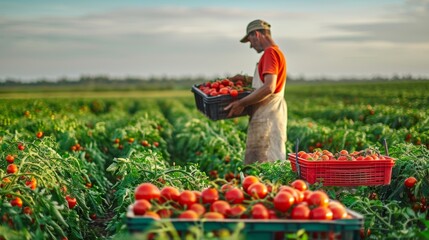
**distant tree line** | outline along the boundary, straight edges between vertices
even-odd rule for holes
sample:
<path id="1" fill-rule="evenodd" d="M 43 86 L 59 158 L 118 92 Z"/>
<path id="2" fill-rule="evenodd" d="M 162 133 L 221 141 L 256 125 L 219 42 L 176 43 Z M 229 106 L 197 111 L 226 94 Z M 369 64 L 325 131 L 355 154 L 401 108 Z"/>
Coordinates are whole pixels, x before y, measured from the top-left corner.
<path id="1" fill-rule="evenodd" d="M 190 89 L 193 85 L 212 80 L 206 77 L 183 77 L 179 78 L 167 77 L 159 77 L 141 78 L 135 77 L 117 78 L 106 76 L 82 76 L 78 79 L 61 78 L 56 81 L 50 81 L 43 79 L 27 82 L 16 79 L 10 79 L 0 80 L 0 88 L 5 90 L 8 88 L 14 89 L 21 88 L 43 89 L 48 90 L 50 89 L 55 90 L 66 88 L 69 90 L 73 89 L 93 91 L 96 90 L 159 90 L 186 89 Z M 405 75 L 401 76 L 397 75 L 389 78 L 383 77 L 359 78 L 349 78 L 335 79 L 323 78 L 311 79 L 300 77 L 296 77 L 288 76 L 288 84 L 312 82 L 317 81 L 321 82 L 326 81 L 330 82 L 334 80 L 339 82 L 362 81 L 374 81 L 417 80 L 428 80 L 428 77 L 417 77 L 409 75 Z"/>

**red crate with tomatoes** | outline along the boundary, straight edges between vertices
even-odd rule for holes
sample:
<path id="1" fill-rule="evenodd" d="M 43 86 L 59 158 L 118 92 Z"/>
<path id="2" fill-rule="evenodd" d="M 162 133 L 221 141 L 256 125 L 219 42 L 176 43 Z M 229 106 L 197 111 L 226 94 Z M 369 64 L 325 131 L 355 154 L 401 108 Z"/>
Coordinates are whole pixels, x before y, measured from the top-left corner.
<path id="1" fill-rule="evenodd" d="M 370 186 L 389 185 L 391 181 L 392 171 L 395 164 L 395 159 L 388 156 L 377 153 L 370 149 L 350 153 L 344 150 L 334 154 L 327 150 L 322 150 L 311 153 L 302 151 L 295 153 L 289 153 L 288 156 L 293 171 L 298 172 L 301 178 L 307 181 L 311 184 L 317 183 L 321 183 L 325 186 Z"/>
<path id="2" fill-rule="evenodd" d="M 236 76 L 231 78 L 225 78 L 206 82 L 192 87 L 192 92 L 194 93 L 195 101 L 198 110 L 212 120 L 216 120 L 227 119 L 228 111 L 223 109 L 232 102 L 242 98 L 250 94 L 252 89 L 248 80 L 246 76 Z M 246 108 L 240 115 L 232 116 L 237 117 L 244 116 L 249 114 L 250 108 Z"/>

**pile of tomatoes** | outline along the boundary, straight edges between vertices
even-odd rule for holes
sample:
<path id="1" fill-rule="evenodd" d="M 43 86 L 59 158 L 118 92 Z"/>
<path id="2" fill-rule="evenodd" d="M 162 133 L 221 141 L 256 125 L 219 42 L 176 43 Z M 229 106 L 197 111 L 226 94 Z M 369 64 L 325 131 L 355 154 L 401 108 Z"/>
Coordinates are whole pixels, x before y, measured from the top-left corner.
<path id="1" fill-rule="evenodd" d="M 355 161 L 384 160 L 390 160 L 391 158 L 381 155 L 370 149 L 359 151 L 355 151 L 350 153 L 346 150 L 342 150 L 335 154 L 326 149 L 324 150 L 317 150 L 311 153 L 303 151 L 298 151 L 298 157 L 302 159 L 314 161 Z"/>
<path id="2" fill-rule="evenodd" d="M 172 186 L 166 186 L 161 189 L 150 183 L 143 183 L 136 187 L 135 192 L 135 200 L 131 207 L 134 215 L 156 219 L 170 218 L 187 219 L 191 220 L 206 219 L 214 220 L 223 219 L 288 219 L 311 220 L 335 220 L 339 219 L 352 218 L 343 204 L 337 201 L 330 200 L 327 194 L 320 190 L 310 191 L 306 182 L 299 179 L 294 181 L 288 185 L 275 185 L 261 181 L 258 177 L 249 175 L 243 178 L 241 182 L 230 182 L 218 187 L 210 187 L 206 188 L 201 191 L 189 190 L 180 190 Z"/>
<path id="3" fill-rule="evenodd" d="M 204 83 L 199 85 L 198 87 L 202 92 L 208 96 L 210 96 L 229 95 L 233 97 L 237 97 L 240 93 L 246 91 L 244 90 L 249 88 L 248 87 L 246 82 L 246 78 L 242 77 L 241 78 L 235 77 L 230 79 L 228 78 L 221 79 L 213 81 L 208 81 Z"/>

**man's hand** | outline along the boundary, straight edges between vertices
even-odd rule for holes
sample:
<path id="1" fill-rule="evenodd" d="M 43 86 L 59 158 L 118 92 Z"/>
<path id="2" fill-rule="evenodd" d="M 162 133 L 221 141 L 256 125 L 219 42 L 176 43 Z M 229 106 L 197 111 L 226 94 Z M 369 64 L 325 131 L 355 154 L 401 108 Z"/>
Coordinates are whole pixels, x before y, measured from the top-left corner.
<path id="1" fill-rule="evenodd" d="M 229 115 L 228 113 L 227 118 L 229 118 L 233 116 L 241 114 L 244 110 L 244 108 L 241 104 L 240 101 L 234 101 L 224 108 L 224 110 L 229 110 L 230 108 Z"/>

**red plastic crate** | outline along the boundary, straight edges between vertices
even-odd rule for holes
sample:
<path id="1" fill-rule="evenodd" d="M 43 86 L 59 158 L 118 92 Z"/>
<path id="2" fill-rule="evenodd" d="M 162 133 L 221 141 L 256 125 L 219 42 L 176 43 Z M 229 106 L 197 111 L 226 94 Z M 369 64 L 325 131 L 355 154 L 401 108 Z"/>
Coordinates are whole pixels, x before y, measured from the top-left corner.
<path id="1" fill-rule="evenodd" d="M 300 177 L 304 180 L 311 184 L 318 182 L 322 183 L 325 186 L 368 186 L 389 185 L 391 181 L 392 170 L 395 163 L 393 158 L 384 155 L 385 160 L 373 160 L 351 161 L 340 161 L 336 160 L 330 161 L 312 161 L 297 157 L 300 171 Z M 293 171 L 297 172 L 296 159 L 296 153 L 290 153 L 288 154 L 291 165 Z"/>

